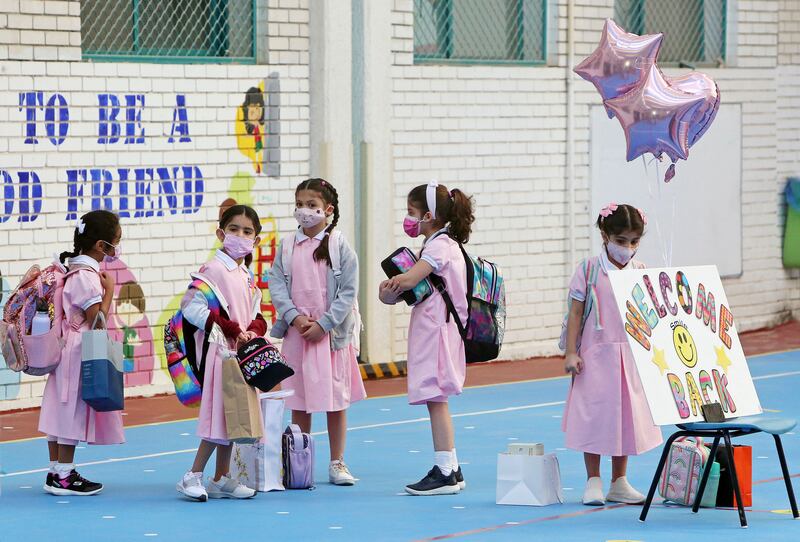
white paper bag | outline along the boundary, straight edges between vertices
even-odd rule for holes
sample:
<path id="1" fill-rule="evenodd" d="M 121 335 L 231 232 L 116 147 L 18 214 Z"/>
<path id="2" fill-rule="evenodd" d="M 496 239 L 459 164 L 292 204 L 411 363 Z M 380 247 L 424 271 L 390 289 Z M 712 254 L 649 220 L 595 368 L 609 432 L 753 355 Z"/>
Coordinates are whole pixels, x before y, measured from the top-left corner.
<path id="1" fill-rule="evenodd" d="M 252 489 L 263 492 L 285 489 L 282 482 L 282 461 L 281 442 L 283 430 L 284 399 L 294 394 L 292 389 L 259 394 L 262 416 L 264 424 L 264 436 L 261 441 L 251 444 L 235 444 L 231 464 L 231 475 L 241 483 Z"/>
<path id="2" fill-rule="evenodd" d="M 552 453 L 539 456 L 535 456 L 500 453 L 498 456 L 497 471 L 496 504 L 543 506 L 558 503 L 563 503 L 563 491 L 561 485 L 559 464 L 556 455 Z"/>
<path id="3" fill-rule="evenodd" d="M 109 360 L 119 372 L 124 372 L 123 359 L 123 346 L 121 342 L 117 342 L 110 338 L 105 327 L 105 318 L 102 312 L 99 311 L 90 329 L 81 333 L 81 360 Z M 98 322 L 102 323 L 102 329 L 95 329 Z"/>

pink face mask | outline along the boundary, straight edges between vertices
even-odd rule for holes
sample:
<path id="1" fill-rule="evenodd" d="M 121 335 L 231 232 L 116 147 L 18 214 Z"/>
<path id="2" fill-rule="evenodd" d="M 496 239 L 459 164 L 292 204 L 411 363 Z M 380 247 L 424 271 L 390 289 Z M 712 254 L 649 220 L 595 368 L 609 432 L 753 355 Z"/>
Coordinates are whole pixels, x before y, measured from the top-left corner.
<path id="1" fill-rule="evenodd" d="M 321 209 L 295 208 L 294 216 L 300 226 L 304 228 L 312 228 L 318 225 L 326 219 L 325 212 Z"/>
<path id="2" fill-rule="evenodd" d="M 114 249 L 114 255 L 112 256 L 105 253 L 103 259 L 105 263 L 112 263 L 116 261 L 122 254 L 121 247 L 121 242 L 117 245 L 113 245 L 105 241 L 101 241 L 108 246 Z"/>
<path id="3" fill-rule="evenodd" d="M 252 253 L 254 248 L 254 239 L 239 236 L 232 234 L 225 234 L 223 242 L 223 249 L 230 257 L 236 260 L 243 258 Z"/>
<path id="4" fill-rule="evenodd" d="M 403 225 L 403 229 L 406 234 L 413 238 L 419 237 L 420 233 L 421 220 L 409 215 L 404 218 Z"/>
<path id="5" fill-rule="evenodd" d="M 609 241 L 606 246 L 608 255 L 615 261 L 624 266 L 632 259 L 636 252 L 634 249 L 629 248 L 618 245 Z"/>

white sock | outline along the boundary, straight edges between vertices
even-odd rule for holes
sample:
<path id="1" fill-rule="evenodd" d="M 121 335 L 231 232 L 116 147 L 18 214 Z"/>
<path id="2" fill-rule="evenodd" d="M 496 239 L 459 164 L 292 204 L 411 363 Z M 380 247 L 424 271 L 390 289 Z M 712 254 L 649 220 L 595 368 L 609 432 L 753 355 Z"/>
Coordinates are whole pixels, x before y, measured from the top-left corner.
<path id="1" fill-rule="evenodd" d="M 451 467 L 453 471 L 457 471 L 459 469 L 459 465 L 456 453 L 456 449 L 454 447 L 451 451 L 451 458 L 452 462 Z"/>
<path id="2" fill-rule="evenodd" d="M 452 451 L 435 451 L 435 463 L 439 468 L 444 476 L 449 476 L 453 470 L 452 465 Z"/>
<path id="3" fill-rule="evenodd" d="M 51 461 L 50 460 L 49 465 L 48 473 L 53 474 L 57 471 L 55 469 L 57 462 L 58 461 Z"/>
<path id="4" fill-rule="evenodd" d="M 55 468 L 55 473 L 60 479 L 64 479 L 69 475 L 71 471 L 75 469 L 75 463 L 56 463 Z"/>

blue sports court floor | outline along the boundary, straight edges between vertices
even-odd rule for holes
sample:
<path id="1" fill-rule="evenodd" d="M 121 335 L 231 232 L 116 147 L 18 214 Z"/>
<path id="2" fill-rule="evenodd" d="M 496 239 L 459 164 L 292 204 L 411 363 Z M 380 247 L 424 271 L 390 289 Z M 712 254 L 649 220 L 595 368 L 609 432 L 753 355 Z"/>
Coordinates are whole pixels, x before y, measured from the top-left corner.
<path id="1" fill-rule="evenodd" d="M 47 448 L 41 438 L 1 444 L 2 478 L 0 541 L 119 541 L 160 540 L 201 542 L 215 540 L 489 540 L 672 541 L 678 536 L 706 540 L 799 540 L 800 523 L 792 519 L 771 436 L 758 435 L 737 440 L 753 446 L 753 506 L 748 515 L 750 529 L 740 529 L 735 510 L 701 510 L 697 516 L 687 509 L 654 505 L 646 523 L 638 522 L 639 507 L 621 505 L 592 508 L 579 504 L 585 478 L 581 454 L 563 449 L 560 421 L 568 380 L 563 378 L 471 388 L 450 403 L 455 416 L 458 454 L 469 486 L 459 496 L 413 497 L 403 494 L 403 485 L 421 478 L 432 463 L 430 432 L 424 407 L 410 407 L 402 396 L 366 400 L 350 408 L 347 461 L 360 481 L 355 487 L 331 487 L 327 482 L 327 441 L 324 433 L 317 434 L 316 490 L 266 493 L 246 501 L 216 500 L 203 503 L 185 501 L 173 488 L 190 464 L 197 444 L 193 420 L 129 428 L 125 446 L 80 448 L 77 457 L 82 474 L 107 486 L 99 496 L 79 498 L 54 497 L 43 493 Z M 514 440 L 544 442 L 550 451 L 557 450 L 567 503 L 543 508 L 495 506 L 496 454 Z M 796 417 L 800 406 L 800 350 L 749 358 L 763 407 L 768 411 Z M 644 493 L 658 458 L 657 450 L 631 460 L 628 477 Z M 784 435 L 786 453 L 796 490 L 800 490 L 800 431 Z M 611 464 L 603 463 L 606 485 Z M 314 420 L 319 431 L 325 419 Z"/>

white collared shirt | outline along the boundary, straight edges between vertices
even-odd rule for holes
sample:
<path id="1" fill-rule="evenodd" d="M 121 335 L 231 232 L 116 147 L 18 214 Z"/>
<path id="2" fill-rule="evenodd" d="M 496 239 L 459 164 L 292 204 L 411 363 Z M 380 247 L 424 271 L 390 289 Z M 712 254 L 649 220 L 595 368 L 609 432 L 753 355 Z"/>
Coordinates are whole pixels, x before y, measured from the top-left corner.
<path id="1" fill-rule="evenodd" d="M 247 268 L 243 261 L 242 264 L 238 264 L 226 253 L 219 248 L 214 256 L 223 263 L 228 271 L 233 271 L 238 267 L 243 269 L 247 272 Z"/>
<path id="2" fill-rule="evenodd" d="M 99 262 L 93 258 L 87 255 L 78 255 L 68 260 L 68 266 L 77 265 L 81 265 L 89 267 L 93 269 L 94 271 L 99 272 L 100 270 Z"/>
<path id="3" fill-rule="evenodd" d="M 305 234 L 302 228 L 299 228 L 296 233 L 296 243 L 300 243 L 311 238 Z M 317 233 L 313 238 L 320 241 L 324 238 L 327 233 L 326 228 Z"/>

